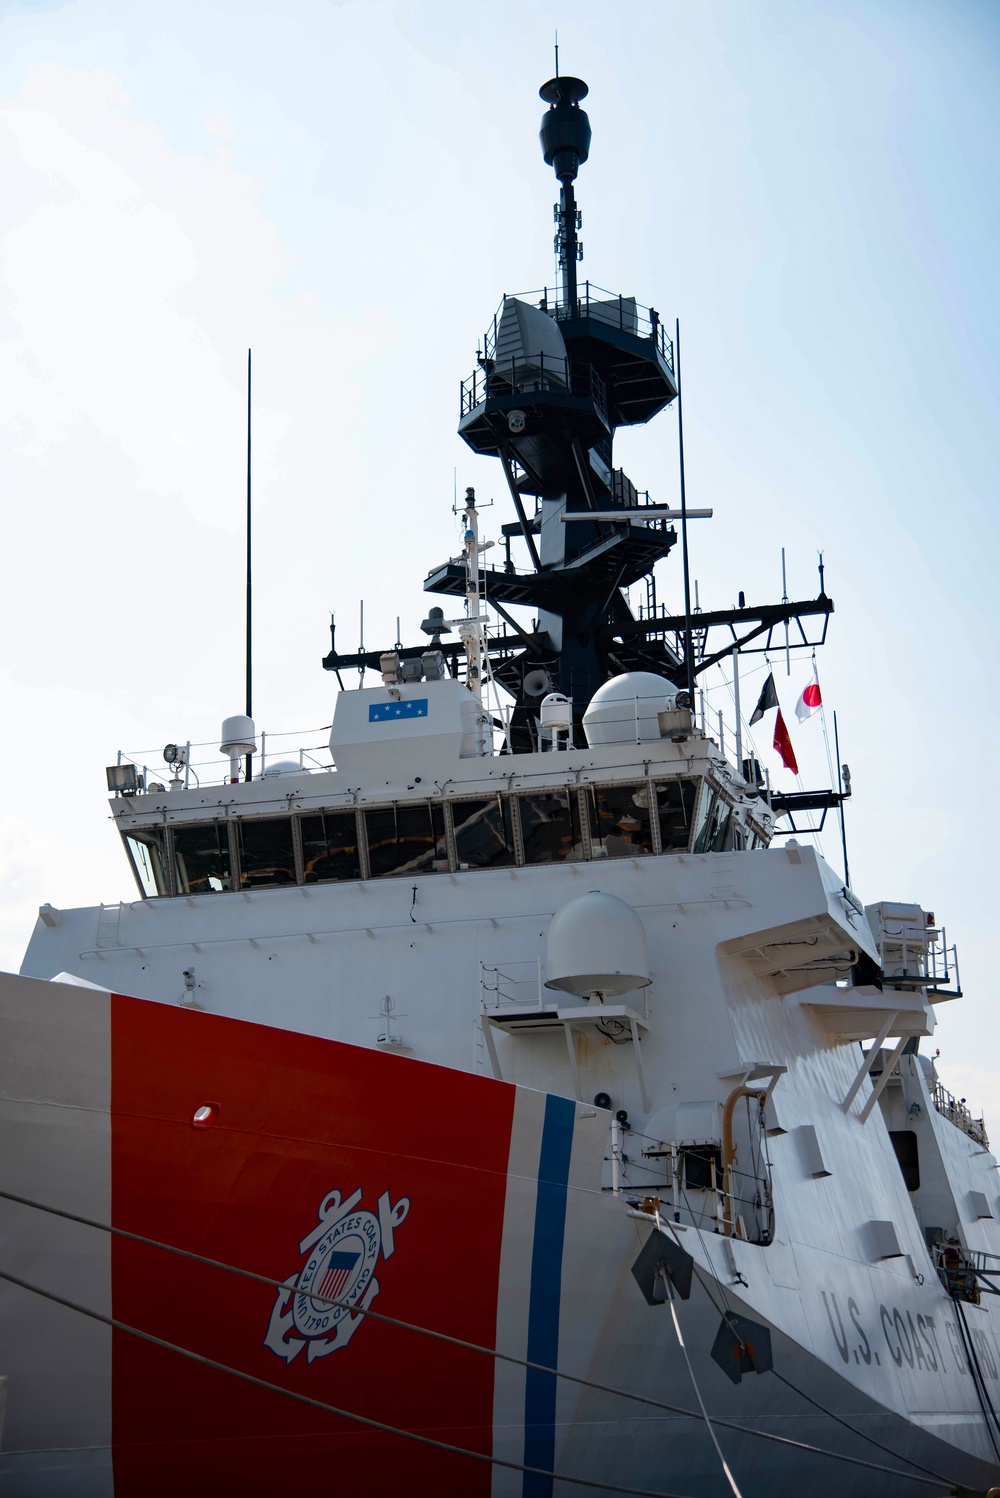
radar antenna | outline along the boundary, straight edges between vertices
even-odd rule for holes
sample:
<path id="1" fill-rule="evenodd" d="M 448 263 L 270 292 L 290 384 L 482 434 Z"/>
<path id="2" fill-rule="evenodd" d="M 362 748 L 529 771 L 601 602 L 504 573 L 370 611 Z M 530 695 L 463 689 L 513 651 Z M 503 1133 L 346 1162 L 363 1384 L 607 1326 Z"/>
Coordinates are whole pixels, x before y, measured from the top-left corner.
<path id="1" fill-rule="evenodd" d="M 252 409 L 252 350 L 248 349 L 247 360 L 247 450 L 246 473 L 246 568 L 245 675 L 246 717 L 252 720 L 252 555 L 251 551 L 252 533 L 252 454 L 251 439 Z M 245 781 L 252 781 L 252 753 L 248 753 L 245 762 Z"/>
<path id="2" fill-rule="evenodd" d="M 552 165 L 561 186 L 560 201 L 555 207 L 557 229 L 555 244 L 561 273 L 563 302 L 569 316 L 576 315 L 578 304 L 576 267 L 584 252 L 576 231 L 582 227 L 582 217 L 577 207 L 573 185 L 580 167 L 588 158 L 592 132 L 588 116 L 579 106 L 589 92 L 588 85 L 579 78 L 558 76 L 558 42 L 556 42 L 556 76 L 541 87 L 540 96 L 550 107 L 543 118 L 540 139 L 546 164 Z"/>

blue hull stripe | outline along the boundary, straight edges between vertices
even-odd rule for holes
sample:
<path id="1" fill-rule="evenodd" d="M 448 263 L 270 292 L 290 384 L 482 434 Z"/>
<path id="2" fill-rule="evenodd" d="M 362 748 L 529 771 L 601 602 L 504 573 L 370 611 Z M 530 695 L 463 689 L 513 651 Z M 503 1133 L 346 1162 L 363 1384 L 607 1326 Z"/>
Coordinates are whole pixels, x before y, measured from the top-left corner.
<path id="1" fill-rule="evenodd" d="M 568 1180 L 576 1104 L 571 1100 L 550 1095 L 546 1101 L 540 1156 L 530 1286 L 527 1349 L 527 1360 L 556 1368 L 558 1356 L 560 1298 Z M 524 1464 L 552 1471 L 554 1465 L 556 1398 L 556 1378 L 529 1367 L 526 1374 Z M 528 1473 L 523 1476 L 522 1498 L 552 1498 L 552 1480 Z"/>

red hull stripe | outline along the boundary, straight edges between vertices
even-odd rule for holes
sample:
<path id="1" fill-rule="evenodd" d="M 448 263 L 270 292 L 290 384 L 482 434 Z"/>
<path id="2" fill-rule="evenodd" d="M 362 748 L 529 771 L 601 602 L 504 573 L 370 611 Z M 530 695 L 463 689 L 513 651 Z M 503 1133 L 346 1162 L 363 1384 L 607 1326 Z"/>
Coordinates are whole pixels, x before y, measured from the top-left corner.
<path id="1" fill-rule="evenodd" d="M 288 1282 L 308 1269 L 326 1283 L 334 1272 L 374 1309 L 489 1347 L 495 1346 L 499 1264 L 515 1089 L 510 1085 L 391 1055 L 116 995 L 112 1000 L 112 1211 L 114 1225 Z M 371 1418 L 491 1455 L 493 1447 L 494 1360 L 250 1281 L 116 1237 L 112 1245 L 112 1303 L 116 1318 L 248 1373 Z M 487 1498 L 491 1468 L 374 1432 L 247 1385 L 116 1331 L 111 1345 L 115 1498 L 173 1498 L 182 1491 L 274 1498 L 339 1487 L 418 1498 Z M 220 1105 L 213 1128 L 191 1128 L 194 1111 L 208 1098 Z M 287 1341 L 273 1345 L 272 1327 L 278 1311 Z"/>

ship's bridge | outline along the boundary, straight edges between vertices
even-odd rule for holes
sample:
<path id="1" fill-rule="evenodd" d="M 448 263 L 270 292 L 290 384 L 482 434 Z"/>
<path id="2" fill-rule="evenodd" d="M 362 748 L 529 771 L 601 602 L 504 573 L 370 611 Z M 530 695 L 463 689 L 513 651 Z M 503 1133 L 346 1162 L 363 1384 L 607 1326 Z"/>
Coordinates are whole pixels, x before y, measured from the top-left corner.
<path id="1" fill-rule="evenodd" d="M 275 760 L 253 781 L 208 776 L 208 765 L 176 767 L 169 790 L 127 763 L 108 772 L 123 782 L 111 805 L 143 896 L 184 896 L 376 878 L 463 874 L 470 871 L 625 858 L 635 860 L 680 854 L 754 850 L 768 845 L 775 818 L 764 797 L 735 773 L 687 708 L 665 708 L 667 683 L 651 675 L 651 695 L 640 697 L 634 673 L 599 692 L 586 713 L 588 744 L 514 756 L 469 752 L 474 739 L 463 710 L 475 704 L 466 686 L 452 679 L 375 687 L 340 694 L 330 740 L 331 762 Z M 198 750 L 167 748 L 184 761 Z"/>

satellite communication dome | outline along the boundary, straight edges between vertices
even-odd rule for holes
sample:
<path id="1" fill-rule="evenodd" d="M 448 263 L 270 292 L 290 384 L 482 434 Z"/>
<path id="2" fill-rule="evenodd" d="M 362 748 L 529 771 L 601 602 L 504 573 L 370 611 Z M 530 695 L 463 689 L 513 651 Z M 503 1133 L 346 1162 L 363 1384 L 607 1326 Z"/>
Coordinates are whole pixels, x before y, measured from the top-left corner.
<path id="1" fill-rule="evenodd" d="M 673 707 L 679 690 L 668 679 L 652 672 L 636 671 L 615 676 L 601 686 L 594 695 L 583 717 L 583 724 L 589 747 L 659 741 L 661 737 L 658 713 Z"/>
<path id="2" fill-rule="evenodd" d="M 244 715 L 237 715 L 226 718 L 222 723 L 220 752 L 226 754 L 244 755 L 254 753 L 256 749 L 255 727 L 252 719 Z"/>
<path id="3" fill-rule="evenodd" d="M 543 729 L 569 730 L 572 726 L 572 705 L 569 698 L 559 692 L 551 692 L 541 700 L 539 719 Z"/>
<path id="4" fill-rule="evenodd" d="M 632 907 L 618 897 L 592 890 L 572 900 L 553 915 L 548 934 L 546 987 L 582 997 L 598 994 L 616 996 L 650 985 L 651 979 L 645 929 L 640 917 Z"/>
<path id="5" fill-rule="evenodd" d="M 303 773 L 302 768 L 298 761 L 280 761 L 268 765 L 263 772 L 261 778 L 275 778 L 288 775 L 298 775 Z"/>

